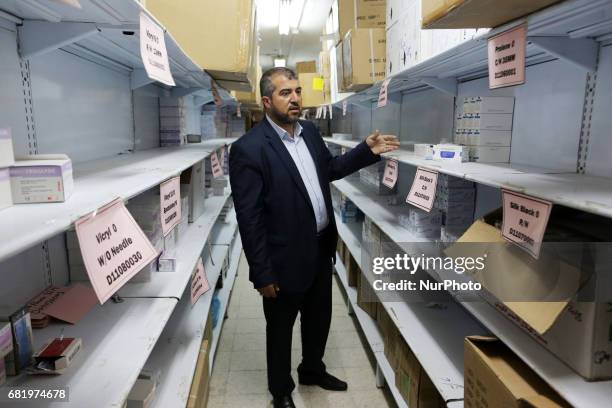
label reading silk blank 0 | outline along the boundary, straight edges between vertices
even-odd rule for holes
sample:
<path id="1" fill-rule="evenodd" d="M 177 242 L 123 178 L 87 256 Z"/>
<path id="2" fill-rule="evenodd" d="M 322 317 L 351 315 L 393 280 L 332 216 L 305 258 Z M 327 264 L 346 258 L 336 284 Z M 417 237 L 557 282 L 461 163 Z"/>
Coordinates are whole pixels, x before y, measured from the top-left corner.
<path id="1" fill-rule="evenodd" d="M 149 240 L 126 208 L 122 200 L 118 198 L 112 202 L 92 213 L 81 218 L 75 222 L 75 227 L 86 270 L 101 305 L 109 298 L 131 278 L 142 269 L 153 261 L 157 256 L 157 252 Z"/>
<path id="2" fill-rule="evenodd" d="M 182 216 L 181 211 L 180 180 L 178 176 L 165 182 L 160 185 L 160 210 L 163 235 L 166 236 L 179 224 Z"/>
<path id="3" fill-rule="evenodd" d="M 191 277 L 191 301 L 192 307 L 201 296 L 209 290 L 209 284 L 206 277 L 202 260 L 203 259 L 199 258 Z"/>
<path id="4" fill-rule="evenodd" d="M 406 200 L 406 202 L 415 206 L 425 211 L 430 212 L 433 207 L 435 199 L 438 173 L 434 171 L 424 169 L 420 167 L 417 170 L 411 189 Z"/>
<path id="5" fill-rule="evenodd" d="M 505 239 L 514 243 L 526 251 L 535 258 L 538 259 L 544 235 L 547 225 L 552 207 L 551 202 L 534 198 L 521 194 L 505 190 L 502 190 L 503 212 L 503 219 L 502 234 Z"/>
<path id="6" fill-rule="evenodd" d="M 391 189 L 395 186 L 398 176 L 398 162 L 394 160 L 387 160 L 386 163 L 385 170 L 383 176 L 383 184 Z"/>

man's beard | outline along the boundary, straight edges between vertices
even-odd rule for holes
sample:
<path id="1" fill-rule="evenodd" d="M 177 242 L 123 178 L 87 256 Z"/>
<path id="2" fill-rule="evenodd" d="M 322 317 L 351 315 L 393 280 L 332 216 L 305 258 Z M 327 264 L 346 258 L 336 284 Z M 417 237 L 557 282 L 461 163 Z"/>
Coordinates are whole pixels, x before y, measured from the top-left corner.
<path id="1" fill-rule="evenodd" d="M 299 119 L 299 114 L 296 118 L 291 116 L 287 113 L 281 112 L 274 108 L 272 108 L 270 112 L 276 121 L 282 124 L 284 124 L 288 125 L 297 123 Z"/>

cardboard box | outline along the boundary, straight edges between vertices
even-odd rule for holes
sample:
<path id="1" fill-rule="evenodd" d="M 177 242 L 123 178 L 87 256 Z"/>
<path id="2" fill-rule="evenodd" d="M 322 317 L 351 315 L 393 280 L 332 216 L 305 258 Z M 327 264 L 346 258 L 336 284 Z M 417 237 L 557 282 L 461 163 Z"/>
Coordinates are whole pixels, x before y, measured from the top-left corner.
<path id="1" fill-rule="evenodd" d="M 256 16 L 254 0 L 236 0 L 214 1 L 185 0 L 178 3 L 172 0 L 146 0 L 146 7 L 168 30 L 181 47 L 198 65 L 204 69 L 216 80 L 232 81 L 224 84 L 227 90 L 233 90 L 232 84 L 250 83 L 250 91 L 255 83 L 253 68 L 257 59 Z M 201 23 L 203 16 L 208 16 L 205 24 Z"/>
<path id="2" fill-rule="evenodd" d="M 376 320 L 378 300 L 375 292 L 365 276 L 361 272 L 357 279 L 357 305 L 369 315 L 372 319 Z"/>
<path id="3" fill-rule="evenodd" d="M 9 168 L 0 168 L 0 210 L 12 206 L 13 203 Z"/>
<path id="4" fill-rule="evenodd" d="M 349 253 L 348 262 L 349 263 L 345 263 L 346 268 L 347 272 L 347 278 L 348 286 L 353 287 L 357 287 L 358 283 L 358 276 L 362 273 L 354 257 Z"/>
<path id="5" fill-rule="evenodd" d="M 426 374 L 415 355 L 401 337 L 396 345 L 397 350 L 396 352 L 397 364 L 396 375 L 395 379 L 398 390 L 404 399 L 407 405 L 412 408 L 439 408 L 446 407 L 446 403 L 438 393 L 433 383 Z"/>
<path id="6" fill-rule="evenodd" d="M 468 273 L 486 289 L 482 294 L 485 300 L 523 329 L 537 341 L 585 378 L 591 380 L 612 379 L 612 360 L 606 356 L 612 355 L 612 345 L 608 335 L 612 320 L 607 304 L 608 298 L 604 292 L 612 283 L 606 268 L 606 263 L 601 248 L 596 256 L 580 248 L 564 247 L 564 252 L 548 251 L 544 246 L 537 260 L 516 246 L 507 244 L 499 229 L 494 226 L 500 223 L 502 211 L 496 211 L 475 222 L 456 242 L 460 243 L 471 242 L 470 247 L 454 245 L 445 250 L 446 256 L 480 256 L 487 254 L 486 269 Z M 550 216 L 544 242 L 578 242 L 609 241 L 608 235 L 611 228 L 609 219 L 555 205 Z M 597 279 L 590 279 L 588 284 L 581 284 L 583 272 L 597 271 Z M 579 301 L 589 295 L 595 301 Z"/>
<path id="7" fill-rule="evenodd" d="M 317 73 L 303 73 L 298 75 L 299 82 L 302 89 L 302 107 L 317 107 L 325 102 L 324 93 L 324 78 Z"/>
<path id="8" fill-rule="evenodd" d="M 12 338 L 13 350 L 5 356 L 6 370 L 7 375 L 12 376 L 18 375 L 24 369 L 31 364 L 33 351 L 33 341 L 32 328 L 30 314 L 25 307 L 15 311 L 10 311 L 4 310 L 0 311 L 0 321 L 10 321 Z"/>
<path id="9" fill-rule="evenodd" d="M 190 186 L 187 188 L 181 188 L 182 191 L 187 190 L 188 194 L 189 211 L 188 218 L 189 223 L 193 223 L 204 213 L 205 209 L 204 175 L 203 162 L 201 161 L 195 164 L 181 173 L 181 184 Z"/>
<path id="10" fill-rule="evenodd" d="M 192 382 L 187 403 L 187 408 L 205 408 L 207 404 L 209 389 L 209 376 L 210 378 L 209 368 L 210 340 L 204 339 L 201 345 Z"/>
<path id="11" fill-rule="evenodd" d="M 386 336 L 383 338 L 384 342 L 384 354 L 394 372 L 397 372 L 399 365 L 399 361 L 397 357 L 398 344 L 401 339 L 401 335 L 397 327 L 387 314 L 387 319 L 389 320 L 384 323 L 387 329 Z M 384 310 L 384 306 L 382 309 Z"/>
<path id="12" fill-rule="evenodd" d="M 332 14 L 337 14 L 337 17 L 332 17 L 333 23 L 338 25 L 334 27 L 334 32 L 338 32 L 341 40 L 351 29 L 358 28 L 379 28 L 384 30 L 386 25 L 386 0 L 336 0 L 332 6 Z"/>
<path id="13" fill-rule="evenodd" d="M 12 138 L 12 133 L 10 128 L 0 128 L 0 168 L 5 168 L 14 165 L 14 154 Z"/>
<path id="14" fill-rule="evenodd" d="M 384 29 L 351 29 L 343 39 L 342 43 L 343 65 L 343 73 L 344 83 L 346 90 L 353 91 L 359 91 L 364 89 L 377 82 L 385 79 L 386 63 L 386 33 Z"/>
<path id="15" fill-rule="evenodd" d="M 313 61 L 306 61 L 296 62 L 296 72 L 297 74 L 306 73 L 317 73 L 317 70 L 316 61 L 312 60 Z"/>
<path id="16" fill-rule="evenodd" d="M 422 6 L 422 28 L 462 28 L 495 27 L 537 11 L 560 1 L 558 0 L 421 0 Z"/>
<path id="17" fill-rule="evenodd" d="M 49 340 L 33 355 L 35 362 L 35 374 L 62 374 L 73 362 L 82 347 L 82 338 L 67 338 L 54 338 Z"/>
<path id="18" fill-rule="evenodd" d="M 535 407 L 571 407 L 560 396 L 506 346 L 499 340 L 493 337 L 472 336 L 465 338 L 464 364 L 465 392 L 464 407 L 471 408 L 502 406 L 510 408 Z"/>
<path id="19" fill-rule="evenodd" d="M 72 167 L 72 162 L 68 156 L 62 154 L 50 155 L 35 155 L 19 157 L 13 166 L 9 168 L 13 202 L 17 204 L 26 203 L 63 202 L 67 200 L 72 194 L 74 187 Z"/>
<path id="20" fill-rule="evenodd" d="M 147 408 L 152 406 L 152 402 L 155 396 L 156 385 L 154 381 L 150 379 L 137 379 L 132 388 L 128 396 L 127 401 L 127 408 Z"/>
<path id="21" fill-rule="evenodd" d="M 7 372 L 6 371 L 6 365 L 4 359 L 5 358 L 0 358 L 0 386 L 1 386 L 5 383 L 6 383 Z"/>
<path id="22" fill-rule="evenodd" d="M 508 163 L 510 160 L 511 147 L 491 146 L 469 146 L 469 155 L 470 161 L 474 162 L 491 163 Z"/>

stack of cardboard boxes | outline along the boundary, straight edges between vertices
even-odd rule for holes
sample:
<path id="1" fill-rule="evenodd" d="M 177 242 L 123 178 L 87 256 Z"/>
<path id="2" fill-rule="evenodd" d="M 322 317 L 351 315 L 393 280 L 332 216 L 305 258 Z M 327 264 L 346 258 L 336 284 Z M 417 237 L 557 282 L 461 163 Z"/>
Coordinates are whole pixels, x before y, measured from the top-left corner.
<path id="1" fill-rule="evenodd" d="M 256 82 L 258 59 L 256 13 L 254 0 L 235 0 L 213 1 L 185 0 L 178 3 L 170 0 L 147 0 L 142 2 L 149 11 L 164 25 L 190 57 L 201 67 L 208 72 L 217 83 L 226 89 L 247 92 L 253 92 Z M 201 22 L 206 17 L 206 24 Z"/>
<path id="2" fill-rule="evenodd" d="M 184 101 L 182 98 L 166 97 L 162 97 L 160 100 L 160 146 L 165 147 L 179 146 L 184 144 L 185 127 L 185 112 Z"/>
<path id="3" fill-rule="evenodd" d="M 474 215 L 476 191 L 474 183 L 467 180 L 443 174 L 438 176 L 436 198 L 433 205 L 442 213 L 442 228 L 444 237 L 454 236 L 458 238 L 474 222 Z M 441 237 L 442 242 L 446 240 Z"/>

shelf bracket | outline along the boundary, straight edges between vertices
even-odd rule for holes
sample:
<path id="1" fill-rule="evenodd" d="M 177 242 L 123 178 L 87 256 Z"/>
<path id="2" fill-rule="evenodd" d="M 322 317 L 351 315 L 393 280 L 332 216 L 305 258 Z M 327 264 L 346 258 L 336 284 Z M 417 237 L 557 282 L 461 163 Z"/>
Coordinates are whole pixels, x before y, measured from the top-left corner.
<path id="1" fill-rule="evenodd" d="M 145 69 L 134 69 L 130 75 L 130 81 L 131 89 L 134 90 L 155 82 L 155 80 L 151 79 L 147 74 Z"/>
<path id="2" fill-rule="evenodd" d="M 571 39 L 566 37 L 538 36 L 528 37 L 528 42 L 532 43 L 553 56 L 565 61 L 575 66 L 584 71 L 591 73 L 595 72 L 596 68 L 597 55 L 598 51 L 598 45 L 596 41 L 591 39 Z"/>
<path id="3" fill-rule="evenodd" d="M 444 93 L 448 94 L 452 96 L 457 96 L 457 82 L 455 78 L 449 78 L 443 79 L 435 77 L 424 77 L 420 79 L 424 83 Z"/>
<path id="4" fill-rule="evenodd" d="M 20 53 L 22 58 L 29 58 L 56 50 L 62 47 L 73 44 L 85 38 L 98 33 L 98 29 L 94 23 L 54 23 L 39 21 L 25 20 L 19 30 Z"/>

